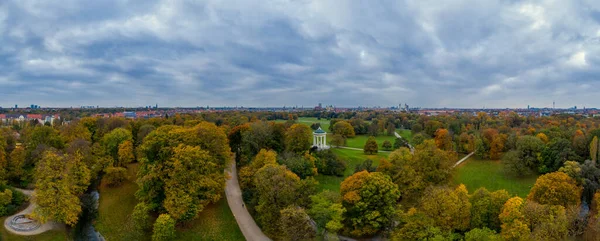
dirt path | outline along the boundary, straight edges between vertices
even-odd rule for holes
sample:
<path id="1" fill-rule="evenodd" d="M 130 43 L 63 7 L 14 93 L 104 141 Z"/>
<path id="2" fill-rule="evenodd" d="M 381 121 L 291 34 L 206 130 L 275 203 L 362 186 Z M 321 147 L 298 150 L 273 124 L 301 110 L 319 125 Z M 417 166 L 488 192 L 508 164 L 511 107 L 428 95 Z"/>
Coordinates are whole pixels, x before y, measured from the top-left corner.
<path id="1" fill-rule="evenodd" d="M 473 152 L 469 154 L 454 164 L 452 167 L 453 168 L 459 165 L 473 155 L 474 155 L 474 152 Z"/>
<path id="2" fill-rule="evenodd" d="M 227 201 L 232 212 L 237 222 L 239 227 L 247 241 L 270 241 L 270 239 L 263 233 L 247 210 L 243 204 L 242 193 L 239 184 L 237 174 L 236 165 L 234 161 L 226 172 L 231 178 L 227 180 L 225 189 Z"/>

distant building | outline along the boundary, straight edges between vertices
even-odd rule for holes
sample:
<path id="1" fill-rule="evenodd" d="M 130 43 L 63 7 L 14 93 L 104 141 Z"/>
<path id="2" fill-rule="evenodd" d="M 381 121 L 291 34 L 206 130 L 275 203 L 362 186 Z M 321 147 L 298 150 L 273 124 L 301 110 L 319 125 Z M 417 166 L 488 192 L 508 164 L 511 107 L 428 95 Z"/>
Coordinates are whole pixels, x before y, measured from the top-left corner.
<path id="1" fill-rule="evenodd" d="M 138 116 L 136 116 L 136 112 L 123 112 L 124 117 L 127 118 L 134 119 Z"/>

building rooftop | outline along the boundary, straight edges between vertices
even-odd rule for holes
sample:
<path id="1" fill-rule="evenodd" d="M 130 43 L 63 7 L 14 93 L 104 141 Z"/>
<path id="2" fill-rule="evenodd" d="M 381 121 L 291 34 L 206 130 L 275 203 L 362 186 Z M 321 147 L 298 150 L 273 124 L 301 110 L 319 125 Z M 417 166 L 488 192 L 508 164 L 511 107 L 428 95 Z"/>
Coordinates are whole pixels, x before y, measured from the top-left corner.
<path id="1" fill-rule="evenodd" d="M 325 134 L 326 132 L 319 127 L 318 129 L 313 132 L 316 134 Z"/>

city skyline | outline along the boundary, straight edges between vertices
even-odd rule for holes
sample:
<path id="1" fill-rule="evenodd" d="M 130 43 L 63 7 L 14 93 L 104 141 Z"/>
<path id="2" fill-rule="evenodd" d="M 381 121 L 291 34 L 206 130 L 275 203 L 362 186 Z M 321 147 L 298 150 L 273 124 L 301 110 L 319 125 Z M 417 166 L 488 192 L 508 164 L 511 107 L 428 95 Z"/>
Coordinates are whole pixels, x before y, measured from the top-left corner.
<path id="1" fill-rule="evenodd" d="M 596 107 L 600 83 L 600 2 L 584 0 L 563 2 L 547 1 L 384 1 L 375 3 L 360 1 L 267 1 L 250 0 L 189 2 L 185 1 L 135 1 L 114 0 L 87 2 L 74 0 L 64 1 L 23 1 L 9 0 L 0 4 L 0 106 L 7 108 L 34 104 L 42 107 L 123 106 L 137 107 L 158 104 L 165 107 L 228 106 L 272 107 L 277 106 L 314 106 L 319 102 L 337 106 L 396 106 L 401 102 L 429 108 L 497 108 L 552 107 L 555 100 L 557 108 Z"/>

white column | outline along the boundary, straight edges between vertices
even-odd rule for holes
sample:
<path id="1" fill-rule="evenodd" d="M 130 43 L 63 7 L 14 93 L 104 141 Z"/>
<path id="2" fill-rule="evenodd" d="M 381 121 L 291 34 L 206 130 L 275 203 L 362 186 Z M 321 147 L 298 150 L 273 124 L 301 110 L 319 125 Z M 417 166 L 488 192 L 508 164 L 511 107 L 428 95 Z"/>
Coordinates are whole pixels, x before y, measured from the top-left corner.
<path id="1" fill-rule="evenodd" d="M 328 146 L 327 145 L 326 138 L 326 134 L 323 136 L 324 140 L 324 147 Z"/>
<path id="2" fill-rule="evenodd" d="M 313 146 L 316 146 L 317 144 L 316 137 L 317 136 L 313 135 Z"/>

